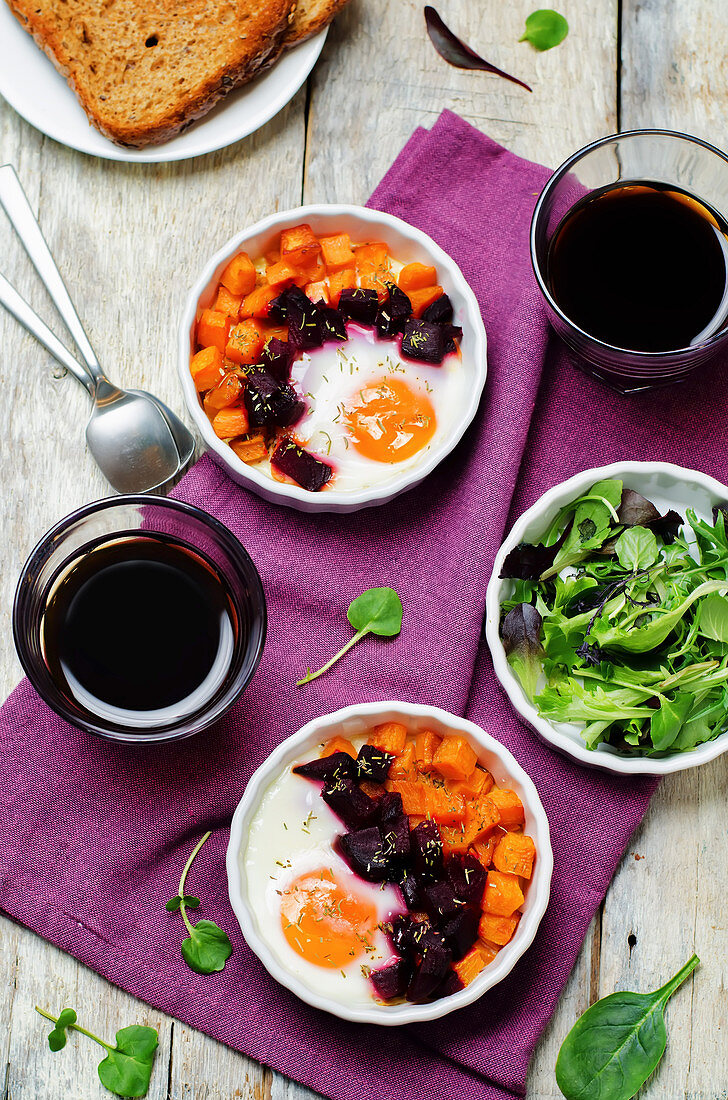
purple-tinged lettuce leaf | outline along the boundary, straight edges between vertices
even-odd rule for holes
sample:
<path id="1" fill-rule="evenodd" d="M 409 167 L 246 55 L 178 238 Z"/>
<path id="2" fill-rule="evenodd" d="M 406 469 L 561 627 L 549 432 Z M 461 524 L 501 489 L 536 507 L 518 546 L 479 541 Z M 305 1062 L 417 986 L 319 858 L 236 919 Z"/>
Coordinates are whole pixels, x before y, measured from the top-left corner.
<path id="1" fill-rule="evenodd" d="M 478 55 L 449 29 L 433 6 L 427 5 L 424 9 L 425 18 L 428 34 L 436 50 L 444 60 L 455 67 L 492 73 L 516 84 L 531 92 L 532 90 L 526 83 L 496 67 Z"/>
<path id="2" fill-rule="evenodd" d="M 530 699 L 534 698 L 545 652 L 541 640 L 542 616 L 531 604 L 523 603 L 513 608 L 505 617 L 501 626 L 501 637 L 508 662 L 518 677 L 524 690 Z"/>

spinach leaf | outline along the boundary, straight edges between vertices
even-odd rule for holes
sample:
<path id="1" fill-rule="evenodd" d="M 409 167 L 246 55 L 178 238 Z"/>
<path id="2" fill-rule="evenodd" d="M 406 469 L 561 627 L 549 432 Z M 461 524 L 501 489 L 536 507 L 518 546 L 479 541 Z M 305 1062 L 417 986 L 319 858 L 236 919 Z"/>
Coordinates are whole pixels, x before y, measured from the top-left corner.
<path id="1" fill-rule="evenodd" d="M 550 9 L 541 9 L 528 16 L 526 20 L 526 29 L 519 41 L 529 41 L 538 51 L 543 51 L 553 48 L 562 42 L 568 34 L 569 28 L 567 21 L 562 15 Z"/>
<path id="2" fill-rule="evenodd" d="M 121 1029 L 116 1033 L 116 1046 L 112 1046 L 77 1023 L 76 1012 L 71 1009 L 64 1009 L 57 1018 L 46 1011 L 36 1006 L 36 1011 L 55 1025 L 49 1036 L 49 1044 L 53 1052 L 62 1049 L 66 1042 L 66 1030 L 70 1029 L 80 1032 L 104 1048 L 107 1054 L 98 1066 L 98 1073 L 102 1084 L 110 1091 L 123 1097 L 143 1097 L 148 1091 L 155 1054 L 158 1044 L 158 1032 L 151 1027 L 134 1025 Z"/>
<path id="3" fill-rule="evenodd" d="M 613 647 L 631 652 L 645 652 L 662 644 L 694 603 L 703 596 L 727 587 L 726 581 L 707 581 L 698 587 L 672 610 L 661 615 L 647 625 L 632 628 L 616 627 L 612 628 L 596 626 L 594 631 L 596 640 L 602 648 Z"/>
<path id="4" fill-rule="evenodd" d="M 728 599 L 716 593 L 712 593 L 704 598 L 700 605 L 698 624 L 699 631 L 704 637 L 721 642 L 728 642 Z"/>
<path id="5" fill-rule="evenodd" d="M 545 654 L 540 638 L 542 618 L 538 611 L 530 604 L 522 603 L 510 611 L 502 622 L 501 635 L 505 652 L 509 663 L 518 677 L 530 700 L 534 697 L 543 658 Z"/>
<path id="6" fill-rule="evenodd" d="M 197 909 L 201 903 L 199 898 L 185 894 L 184 890 L 187 877 L 193 862 L 204 844 L 212 834 L 208 830 L 194 848 L 185 865 L 181 874 L 178 893 L 166 903 L 165 908 L 171 912 L 180 912 L 189 935 L 181 944 L 181 953 L 188 966 L 197 973 L 206 975 L 221 971 L 232 952 L 232 945 L 226 933 L 213 922 L 203 919 L 193 926 L 187 915 L 187 909 Z"/>
<path id="7" fill-rule="evenodd" d="M 542 573 L 540 579 L 544 581 L 564 569 L 581 561 L 589 551 L 597 549 L 610 537 L 618 523 L 617 509 L 621 501 L 623 484 L 619 479 L 607 479 L 597 483 L 585 494 L 572 503 L 575 509 L 573 522 L 570 532 L 557 553 L 551 566 Z"/>
<path id="8" fill-rule="evenodd" d="M 652 532 L 641 526 L 633 526 L 622 532 L 615 542 L 615 552 L 620 563 L 625 569 L 634 571 L 646 569 L 657 561 L 659 553 L 656 537 Z"/>
<path id="9" fill-rule="evenodd" d="M 434 48 L 444 60 L 455 67 L 472 70 L 478 70 L 491 73 L 519 85 L 530 92 L 532 89 L 522 81 L 487 62 L 456 36 L 444 22 L 434 7 L 427 5 L 424 9 L 427 31 Z"/>
<path id="10" fill-rule="evenodd" d="M 296 686 L 301 686 L 317 678 L 327 671 L 360 640 L 370 633 L 384 637 L 392 637 L 398 635 L 401 630 L 403 611 L 401 600 L 394 589 L 387 587 L 380 587 L 367 590 L 352 601 L 347 612 L 347 619 L 357 633 L 323 667 L 312 674 L 308 669 L 305 676 L 297 682 Z"/>
<path id="11" fill-rule="evenodd" d="M 657 1066 L 665 1050 L 667 1039 L 664 1012 L 667 1001 L 700 962 L 694 954 L 681 970 L 662 987 L 653 993 L 639 994 L 627 991 L 611 994 L 592 1005 L 576 1023 L 562 1044 L 556 1063 L 556 1080 L 566 1100 L 631 1100 Z"/>

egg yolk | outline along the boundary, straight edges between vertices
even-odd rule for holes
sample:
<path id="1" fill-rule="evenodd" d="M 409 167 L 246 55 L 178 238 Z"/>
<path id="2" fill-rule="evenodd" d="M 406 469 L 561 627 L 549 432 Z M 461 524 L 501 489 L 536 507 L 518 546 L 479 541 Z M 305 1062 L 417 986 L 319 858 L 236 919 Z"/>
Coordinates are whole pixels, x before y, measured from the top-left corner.
<path id="1" fill-rule="evenodd" d="M 348 891 L 335 877 L 330 869 L 320 869 L 297 876 L 283 895 L 281 905 L 282 928 L 287 941 L 297 953 L 315 965 L 341 969 L 357 958 L 369 947 L 373 947 L 373 934 L 377 924 L 377 909 L 373 903 Z"/>
<path id="2" fill-rule="evenodd" d="M 416 393 L 402 380 L 395 378 L 382 378 L 369 383 L 359 391 L 359 400 L 344 410 L 354 447 L 366 457 L 382 463 L 400 462 L 419 452 L 433 436 L 436 426 L 435 410 L 426 395 Z"/>

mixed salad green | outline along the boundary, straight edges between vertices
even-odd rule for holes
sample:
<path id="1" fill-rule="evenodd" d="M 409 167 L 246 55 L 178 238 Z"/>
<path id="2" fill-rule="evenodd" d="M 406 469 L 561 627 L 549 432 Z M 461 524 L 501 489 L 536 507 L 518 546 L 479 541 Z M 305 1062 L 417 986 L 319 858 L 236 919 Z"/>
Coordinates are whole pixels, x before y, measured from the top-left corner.
<path id="1" fill-rule="evenodd" d="M 501 637 L 510 664 L 541 716 L 553 722 L 583 723 L 582 736 L 589 749 L 605 742 L 623 753 L 654 756 L 690 750 L 728 730 L 728 506 L 713 509 L 712 525 L 688 509 L 685 519 L 672 510 L 663 516 L 651 502 L 616 479 L 600 481 L 560 511 L 538 544 L 520 544 L 507 555 L 500 576 L 514 580 L 512 595 L 502 603 Z"/>

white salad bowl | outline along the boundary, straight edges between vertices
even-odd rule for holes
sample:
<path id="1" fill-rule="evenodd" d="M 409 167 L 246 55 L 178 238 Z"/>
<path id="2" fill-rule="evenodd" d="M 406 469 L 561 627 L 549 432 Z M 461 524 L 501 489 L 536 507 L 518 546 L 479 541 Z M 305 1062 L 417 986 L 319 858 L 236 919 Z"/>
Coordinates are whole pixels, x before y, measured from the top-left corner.
<path id="1" fill-rule="evenodd" d="M 246 941 L 273 978 L 308 1004 L 345 1020 L 391 1026 L 436 1019 L 474 1002 L 508 974 L 533 941 L 549 899 L 553 860 L 547 817 L 534 784 L 508 750 L 478 726 L 439 708 L 398 702 L 377 702 L 350 706 L 311 721 L 279 745 L 253 775 L 233 816 L 226 862 L 230 901 Z M 525 832 L 533 838 L 537 852 L 533 876 L 526 890 L 522 916 L 512 940 L 500 950 L 495 959 L 465 988 L 449 996 L 430 1003 L 367 1004 L 346 1004 L 324 995 L 292 974 L 276 957 L 262 933 L 259 918 L 248 900 L 244 864 L 250 826 L 266 791 L 295 762 L 317 752 L 322 743 L 339 734 L 348 738 L 360 737 L 377 724 L 389 721 L 402 721 L 412 730 L 431 729 L 441 735 L 454 733 L 465 738 L 477 753 L 479 762 L 492 773 L 496 783 L 517 791 L 525 810 Z"/>
<path id="2" fill-rule="evenodd" d="M 213 459 L 226 470 L 231 478 L 267 500 L 308 512 L 349 512 L 385 503 L 421 482 L 454 449 L 475 416 L 486 379 L 486 336 L 477 300 L 456 263 L 427 234 L 391 215 L 355 205 L 311 205 L 274 214 L 233 236 L 205 265 L 201 274 L 187 296 L 180 323 L 178 341 L 178 370 L 187 407 Z M 383 483 L 351 491 L 329 489 L 313 493 L 293 484 L 276 482 L 263 470 L 243 462 L 228 445 L 216 436 L 201 404 L 188 366 L 195 350 L 194 329 L 200 310 L 211 307 L 222 272 L 230 259 L 242 249 L 254 259 L 274 247 L 281 230 L 307 222 L 317 236 L 345 232 L 355 241 L 385 241 L 393 258 L 403 264 L 417 261 L 436 267 L 438 282 L 453 301 L 455 324 L 462 326 L 462 369 L 467 371 L 466 400 L 448 432 L 436 444 L 425 448 L 420 461 Z"/>
<path id="3" fill-rule="evenodd" d="M 543 535 L 560 510 L 596 482 L 605 479 L 622 479 L 626 487 L 637 491 L 654 503 L 661 513 L 673 508 L 684 518 L 688 507 L 701 518 L 712 521 L 712 507 L 728 500 L 728 488 L 708 475 L 668 463 L 625 461 L 583 471 L 549 490 L 517 520 L 496 556 L 493 572 L 488 586 L 486 604 L 486 635 L 492 656 L 495 672 L 519 717 L 553 748 L 585 765 L 627 775 L 662 775 L 688 769 L 710 761 L 728 750 L 728 731 L 690 751 L 668 754 L 658 759 L 626 755 L 612 746 L 601 744 L 595 749 L 588 749 L 580 734 L 582 724 L 553 722 L 541 716 L 526 694 L 508 662 L 500 636 L 500 610 L 502 602 L 512 594 L 514 581 L 499 578 L 505 558 L 520 542 L 534 543 Z"/>

